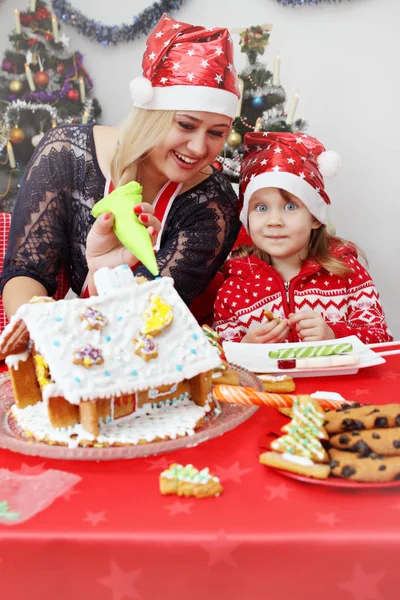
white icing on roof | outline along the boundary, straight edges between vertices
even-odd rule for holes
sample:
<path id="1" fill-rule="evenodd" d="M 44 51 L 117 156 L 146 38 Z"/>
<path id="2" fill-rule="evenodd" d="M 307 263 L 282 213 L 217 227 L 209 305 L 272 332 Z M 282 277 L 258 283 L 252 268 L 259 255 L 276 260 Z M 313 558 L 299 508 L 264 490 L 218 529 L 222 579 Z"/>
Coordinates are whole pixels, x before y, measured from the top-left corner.
<path id="1" fill-rule="evenodd" d="M 75 299 L 22 305 L 17 312 L 16 317 L 23 319 L 38 352 L 42 354 L 49 367 L 53 383 L 46 386 L 43 391 L 44 401 L 53 396 L 62 396 L 70 402 L 76 404 L 83 400 L 109 397 L 178 382 L 217 367 L 221 361 L 216 350 L 209 342 L 195 319 L 174 288 L 172 278 L 162 278 L 139 285 L 135 281 L 130 269 L 124 265 L 115 269 L 102 269 L 95 274 L 95 284 L 101 295 L 85 299 Z M 149 305 L 149 297 L 151 293 L 161 296 L 173 309 L 173 323 L 155 338 L 158 345 L 158 357 L 146 362 L 133 351 L 133 337 L 137 335 L 143 323 L 142 313 Z M 104 360 L 103 364 L 88 368 L 73 363 L 74 352 L 87 344 L 100 350 Z M 109 322 L 102 330 L 88 329 L 86 321 L 81 321 L 80 317 L 87 307 L 100 311 Z"/>

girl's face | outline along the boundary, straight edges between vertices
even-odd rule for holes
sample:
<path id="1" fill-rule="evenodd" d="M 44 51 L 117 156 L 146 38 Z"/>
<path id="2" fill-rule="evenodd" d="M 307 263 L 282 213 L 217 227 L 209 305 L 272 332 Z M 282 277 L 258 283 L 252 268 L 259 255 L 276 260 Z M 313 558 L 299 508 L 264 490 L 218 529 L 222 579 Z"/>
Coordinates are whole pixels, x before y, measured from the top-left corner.
<path id="1" fill-rule="evenodd" d="M 162 144 L 155 148 L 146 160 L 146 166 L 151 168 L 156 177 L 157 172 L 161 178 L 183 183 L 190 182 L 195 175 L 212 163 L 219 154 L 229 133 L 232 121 L 229 117 L 215 113 L 192 111 L 176 111 L 173 123 Z"/>
<path id="2" fill-rule="evenodd" d="M 253 194 L 250 199 L 248 216 L 249 222 L 249 232 L 255 246 L 271 256 L 272 265 L 275 259 L 292 263 L 298 261 L 299 265 L 307 257 L 311 231 L 320 227 L 320 223 L 308 210 L 301 200 L 285 191 L 285 197 L 278 188 L 262 188 Z"/>

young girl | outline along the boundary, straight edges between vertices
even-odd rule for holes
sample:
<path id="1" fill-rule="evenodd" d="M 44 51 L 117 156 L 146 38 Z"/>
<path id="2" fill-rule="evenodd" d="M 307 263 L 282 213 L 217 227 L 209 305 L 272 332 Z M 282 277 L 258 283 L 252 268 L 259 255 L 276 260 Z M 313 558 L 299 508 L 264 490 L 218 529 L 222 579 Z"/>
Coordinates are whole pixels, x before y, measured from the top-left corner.
<path id="1" fill-rule="evenodd" d="M 245 136 L 245 152 L 241 177 L 240 193 L 243 204 L 240 218 L 254 245 L 236 249 L 226 264 L 227 278 L 218 294 L 215 305 L 215 327 L 224 340 L 252 343 L 311 342 L 357 335 L 363 343 L 383 342 L 391 340 L 378 293 L 368 272 L 358 261 L 356 247 L 352 244 L 332 235 L 327 232 L 329 199 L 324 188 L 323 175 L 333 175 L 339 165 L 339 156 L 333 152 L 327 152 L 320 142 L 305 134 L 275 133 L 250 133 Z"/>
<path id="2" fill-rule="evenodd" d="M 233 45 L 228 29 L 219 27 L 207 28 L 176 21 L 164 14 L 148 38 L 143 61 L 143 76 L 134 79 L 130 85 L 134 108 L 122 129 L 95 125 L 65 124 L 50 130 L 44 137 L 33 155 L 24 177 L 15 205 L 1 283 L 4 306 L 9 317 L 34 295 L 54 295 L 57 287 L 56 278 L 62 264 L 66 267 L 73 291 L 79 295 L 87 282 L 90 293 L 95 293 L 92 275 L 101 266 L 112 267 L 127 261 L 137 275 L 152 276 L 129 251 L 125 251 L 114 234 L 112 214 L 103 215 L 94 222 L 91 212 L 93 205 L 110 192 L 110 180 L 115 188 L 135 179 L 143 186 L 143 202 L 134 210 L 153 238 L 159 230 L 156 258 L 161 276 L 172 276 L 178 292 L 189 306 L 201 295 L 225 261 L 240 229 L 236 195 L 227 178 L 211 167 L 228 137 L 239 97 L 236 72 L 233 63 Z"/>

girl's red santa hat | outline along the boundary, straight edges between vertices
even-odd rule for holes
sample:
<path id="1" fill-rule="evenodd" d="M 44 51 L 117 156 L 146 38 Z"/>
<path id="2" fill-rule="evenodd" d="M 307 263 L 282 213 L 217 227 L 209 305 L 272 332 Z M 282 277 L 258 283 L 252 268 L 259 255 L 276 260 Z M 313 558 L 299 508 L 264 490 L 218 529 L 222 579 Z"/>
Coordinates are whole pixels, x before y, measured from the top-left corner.
<path id="1" fill-rule="evenodd" d="M 130 86 L 134 107 L 154 110 L 180 110 L 213 112 L 235 118 L 237 103 L 240 95 L 237 83 L 237 76 L 233 61 L 233 42 L 228 30 L 220 27 L 206 28 L 176 21 L 164 14 L 159 21 L 147 40 L 147 44 L 142 63 L 143 75 L 132 80 Z"/>
<path id="2" fill-rule="evenodd" d="M 335 151 L 326 151 L 323 145 L 316 139 L 303 133 L 252 132 L 245 135 L 244 140 L 244 151 L 241 175 L 240 192 L 240 198 L 244 204 L 239 217 L 244 226 L 248 229 L 248 207 L 250 198 L 258 189 L 271 187 L 282 189 L 294 195 L 303 202 L 311 214 L 317 218 L 325 226 L 328 222 L 328 212 L 330 200 L 324 188 L 324 177 L 332 177 L 338 172 L 341 162 L 340 156 Z"/>

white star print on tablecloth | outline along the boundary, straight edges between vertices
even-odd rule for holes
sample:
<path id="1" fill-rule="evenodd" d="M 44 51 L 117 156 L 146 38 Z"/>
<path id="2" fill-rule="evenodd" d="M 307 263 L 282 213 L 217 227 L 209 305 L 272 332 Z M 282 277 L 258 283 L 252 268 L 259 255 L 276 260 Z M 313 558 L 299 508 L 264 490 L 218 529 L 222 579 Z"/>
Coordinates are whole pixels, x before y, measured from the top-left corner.
<path id="1" fill-rule="evenodd" d="M 294 490 L 283 483 L 275 485 L 265 485 L 264 488 L 268 491 L 269 495 L 264 497 L 269 501 L 276 499 L 288 500 L 288 494 Z"/>
<path id="2" fill-rule="evenodd" d="M 97 526 L 99 523 L 107 521 L 107 519 L 105 516 L 105 511 L 99 512 L 95 512 L 87 511 L 84 519 L 82 519 L 86 522 L 90 522 L 92 526 Z"/>
<path id="3" fill-rule="evenodd" d="M 181 500 L 177 500 L 170 504 L 164 506 L 163 508 L 169 512 L 170 517 L 182 514 L 191 515 L 192 511 L 193 502 L 189 502 L 185 499 Z"/>
<path id="4" fill-rule="evenodd" d="M 111 563 L 111 570 L 110 574 L 97 580 L 98 583 L 109 588 L 111 592 L 111 600 L 131 600 L 140 599 L 141 597 L 135 586 L 137 580 L 142 572 L 142 570 L 131 570 L 123 571 L 119 566 L 116 561 L 112 560 Z"/>
<path id="5" fill-rule="evenodd" d="M 33 466 L 30 466 L 24 463 L 22 463 L 21 468 L 15 472 L 19 474 L 26 475 L 38 475 L 46 471 L 47 470 L 45 467 L 45 463 L 41 463 L 37 465 Z"/>
<path id="6" fill-rule="evenodd" d="M 160 472 L 168 468 L 174 461 L 172 458 L 168 459 L 164 456 L 154 459 L 148 459 L 147 461 L 148 465 L 147 470 L 152 470 L 156 469 L 160 470 Z"/>
<path id="7" fill-rule="evenodd" d="M 330 527 L 334 527 L 337 523 L 341 522 L 341 519 L 337 517 L 335 513 L 333 512 L 329 512 L 331 513 L 316 513 L 317 518 L 317 522 L 325 525 L 329 525 Z"/>
<path id="8" fill-rule="evenodd" d="M 214 468 L 215 473 L 219 478 L 221 482 L 225 482 L 229 480 L 233 481 L 235 483 L 241 483 L 242 476 L 246 475 L 254 470 L 253 468 L 241 468 L 239 462 L 237 461 L 229 467 L 224 467 L 218 466 Z"/>
<path id="9" fill-rule="evenodd" d="M 234 567 L 238 566 L 233 556 L 233 554 L 239 545 L 236 541 L 230 540 L 225 531 L 221 530 L 215 535 L 210 537 L 209 541 L 200 544 L 203 549 L 208 553 L 208 567 L 213 567 L 222 563 Z"/>
<path id="10" fill-rule="evenodd" d="M 385 600 L 383 594 L 378 590 L 377 586 L 386 574 L 384 571 L 376 572 L 371 572 L 371 568 L 365 569 L 358 563 L 353 567 L 353 573 L 350 579 L 342 583 L 338 584 L 339 588 L 348 592 L 352 595 L 350 600 Z"/>

